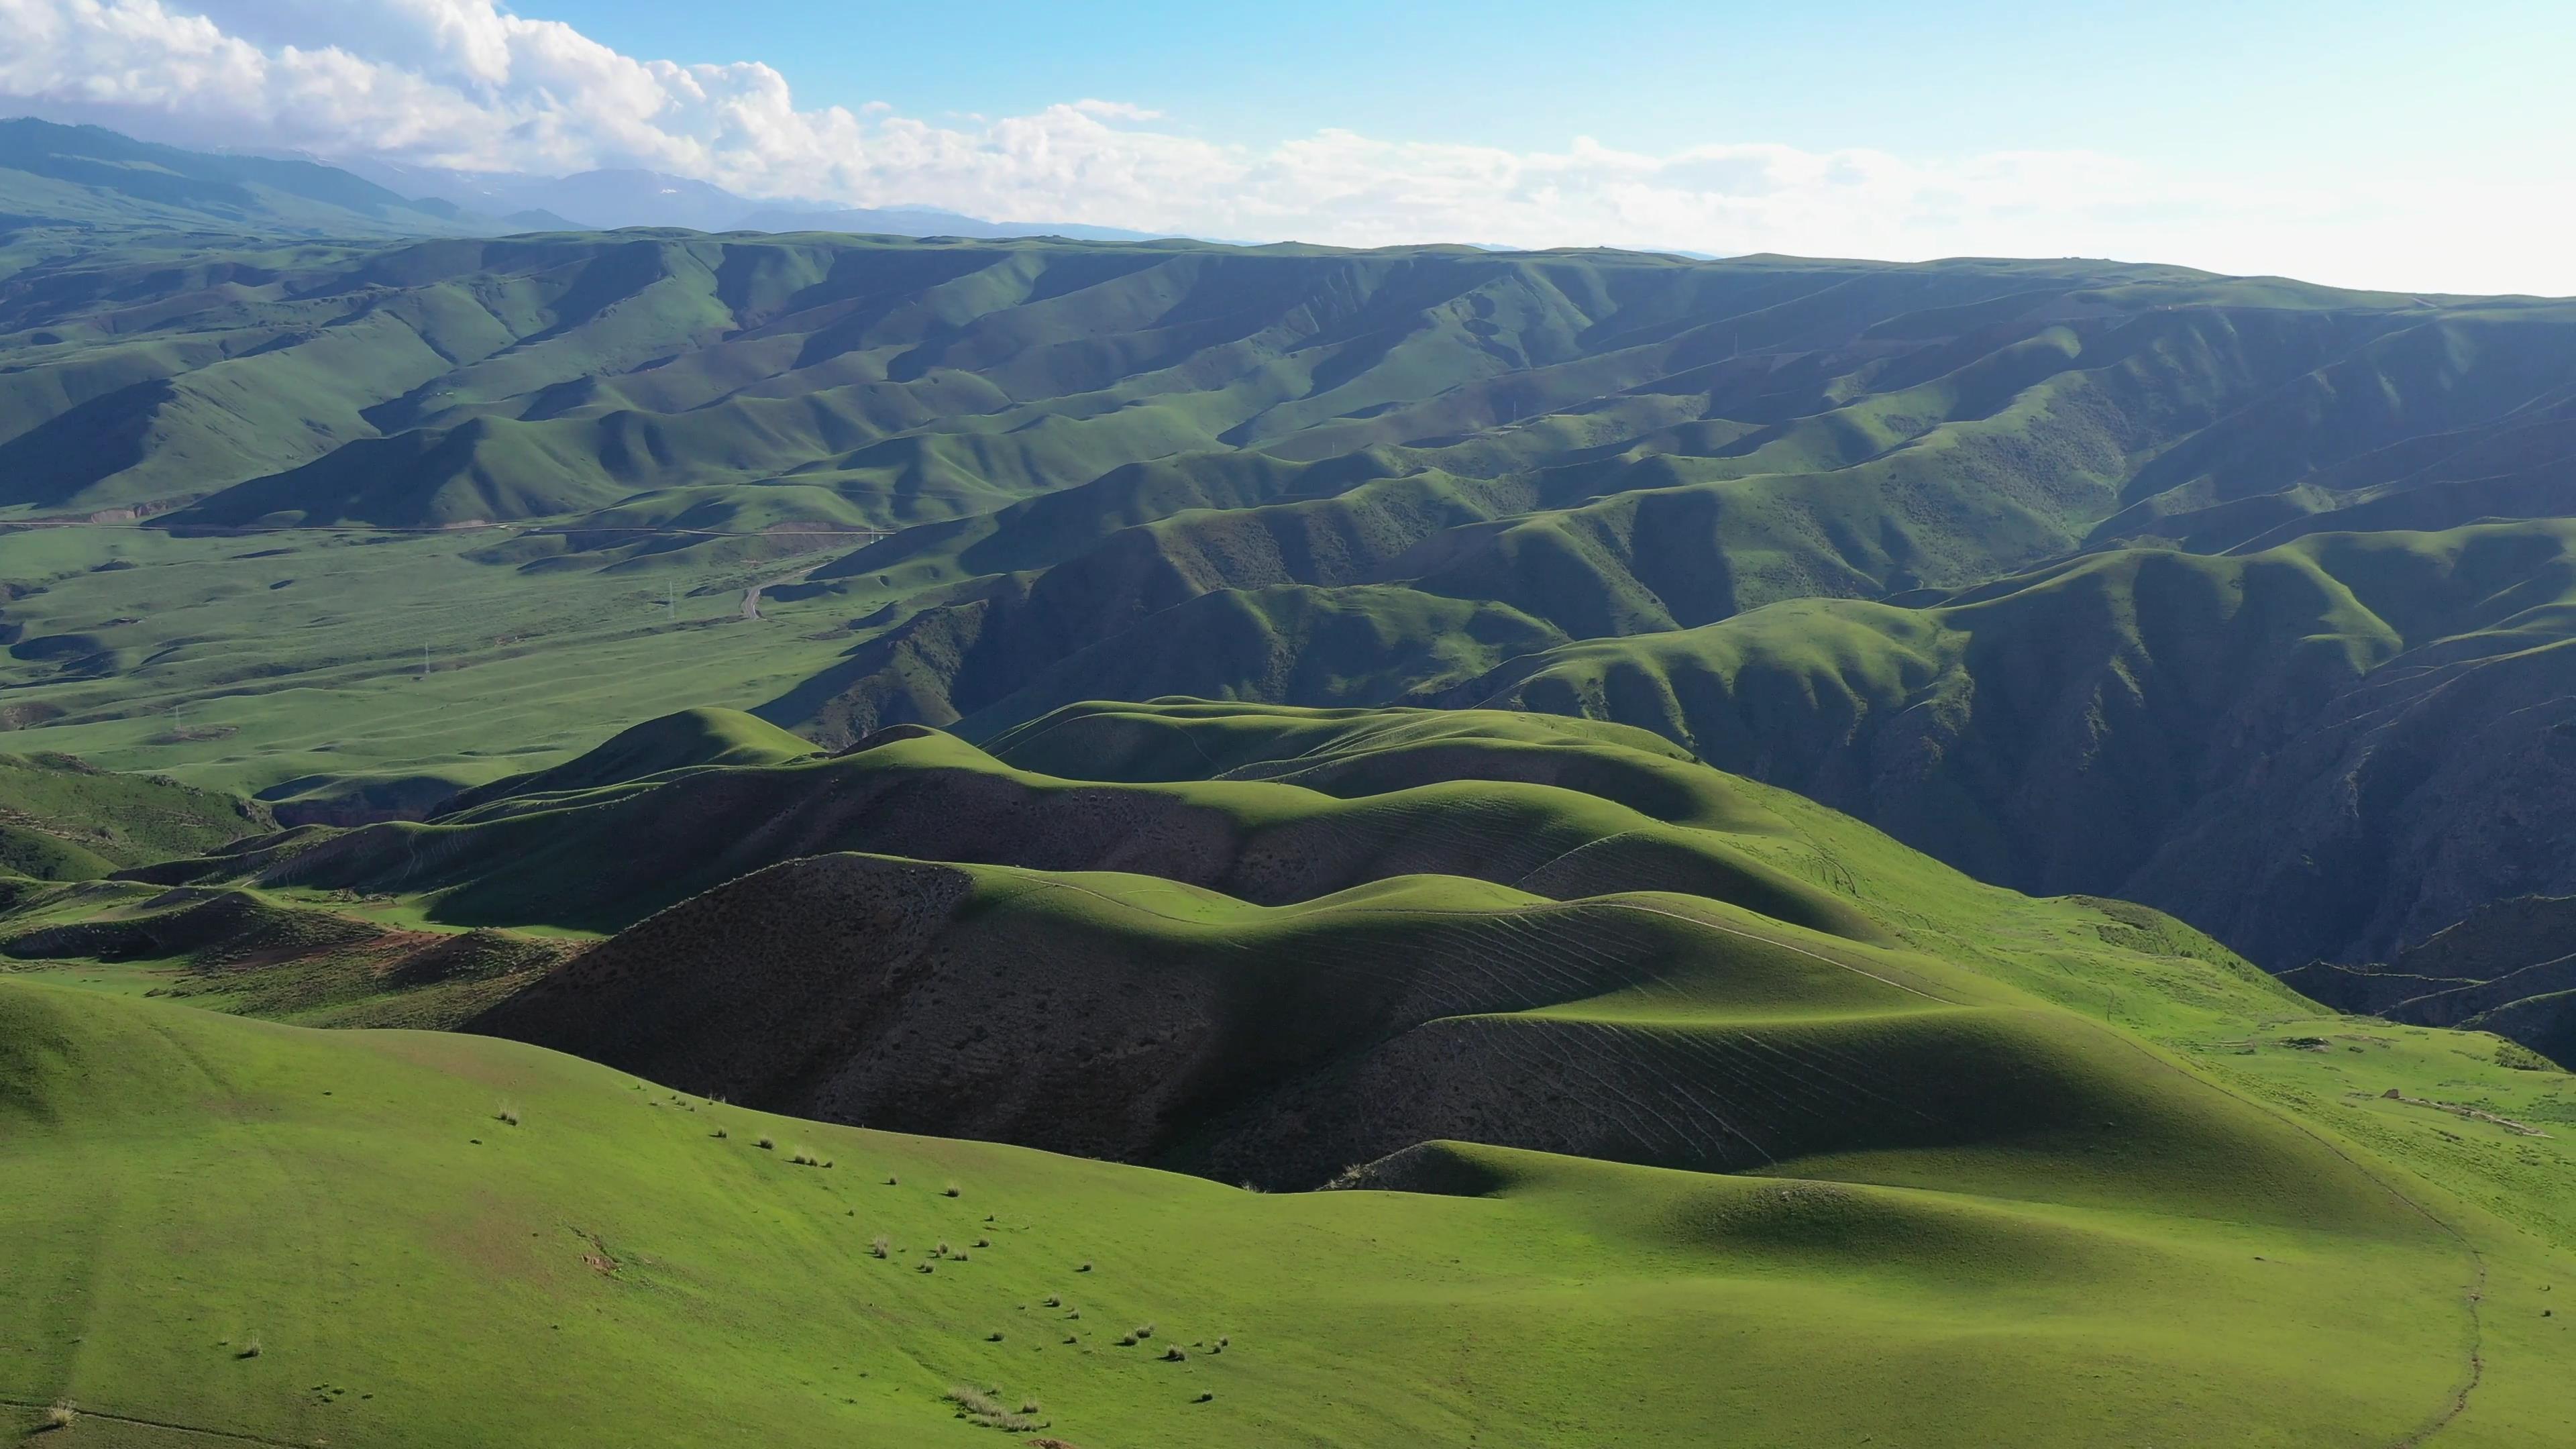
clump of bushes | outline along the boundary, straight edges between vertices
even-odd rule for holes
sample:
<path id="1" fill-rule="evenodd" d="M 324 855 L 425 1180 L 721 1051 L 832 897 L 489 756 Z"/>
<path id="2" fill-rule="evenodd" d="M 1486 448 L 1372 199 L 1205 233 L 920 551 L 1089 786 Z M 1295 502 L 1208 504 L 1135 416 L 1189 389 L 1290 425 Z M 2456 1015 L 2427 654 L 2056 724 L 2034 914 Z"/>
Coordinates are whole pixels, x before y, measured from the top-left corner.
<path id="1" fill-rule="evenodd" d="M 775 1146 L 774 1139 L 766 1134 L 756 1139 L 755 1146 L 762 1150 L 773 1150 Z"/>
<path id="2" fill-rule="evenodd" d="M 957 1407 L 957 1416 L 979 1426 L 1019 1433 L 1032 1432 L 1046 1427 L 1046 1422 L 1037 1418 L 1038 1408 L 1035 1399 L 1024 1399 L 1018 1412 L 1011 1412 L 998 1396 L 998 1389 L 980 1390 L 965 1386 L 954 1386 L 942 1396 Z"/>

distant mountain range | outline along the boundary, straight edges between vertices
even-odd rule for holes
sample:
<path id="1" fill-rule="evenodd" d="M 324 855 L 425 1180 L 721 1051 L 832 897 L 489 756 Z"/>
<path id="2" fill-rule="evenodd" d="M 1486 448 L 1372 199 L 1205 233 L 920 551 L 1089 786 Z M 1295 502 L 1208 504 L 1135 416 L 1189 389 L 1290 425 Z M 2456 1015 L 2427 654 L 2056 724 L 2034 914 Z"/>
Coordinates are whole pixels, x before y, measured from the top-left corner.
<path id="1" fill-rule="evenodd" d="M 136 140 L 103 128 L 21 118 L 0 122 L 0 234 L 34 228 L 109 229 L 344 237 L 465 236 L 670 226 L 702 231 L 816 231 L 995 238 L 1050 235 L 1089 240 L 1144 240 L 1163 234 L 1071 223 L 994 221 L 930 207 L 848 208 L 816 200 L 753 200 L 702 181 L 647 170 L 599 169 L 563 176 L 474 172 L 415 166 L 370 158 L 327 161 L 315 156 L 200 152 Z"/>

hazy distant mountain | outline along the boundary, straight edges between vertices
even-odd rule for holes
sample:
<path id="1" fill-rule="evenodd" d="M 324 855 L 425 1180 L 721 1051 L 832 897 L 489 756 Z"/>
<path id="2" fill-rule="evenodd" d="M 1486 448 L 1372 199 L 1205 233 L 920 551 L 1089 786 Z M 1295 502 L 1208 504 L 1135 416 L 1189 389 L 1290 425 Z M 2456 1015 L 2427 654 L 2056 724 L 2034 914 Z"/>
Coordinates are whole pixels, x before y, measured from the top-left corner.
<path id="1" fill-rule="evenodd" d="M 993 222 L 941 209 L 904 207 L 799 210 L 778 207 L 754 211 L 737 224 L 740 229 L 770 232 L 814 231 L 922 236 L 942 235 L 991 239 L 1033 236 L 1053 236 L 1086 240 L 1150 240 L 1174 235 L 1062 222 Z"/>
<path id="2" fill-rule="evenodd" d="M 1050 235 L 1089 240 L 1142 240 L 1171 234 L 1061 222 L 994 221 L 933 207 L 848 208 L 813 200 L 753 200 L 702 181 L 641 169 L 601 169 L 552 178 L 521 173 L 477 173 L 411 166 L 366 157 L 342 162 L 351 171 L 402 193 L 433 198 L 513 221 L 535 210 L 570 219 L 576 227 L 601 229 L 634 226 L 679 227 L 712 232 L 743 230 L 770 232 L 817 231 L 918 236 L 935 235 L 992 238 Z"/>
<path id="3" fill-rule="evenodd" d="M 58 125 L 31 118 L 0 121 L 0 231 L 40 226 L 277 233 L 338 237 L 484 234 L 519 229 L 463 206 L 420 202 L 350 172 L 303 159 L 205 153 L 141 142 L 100 127 Z"/>
<path id="4" fill-rule="evenodd" d="M 1091 240 L 1142 240 L 1161 234 L 1072 223 L 993 221 L 930 207 L 846 208 L 807 199 L 755 201 L 702 181 L 643 169 L 599 169 L 562 176 L 452 170 L 363 157 L 326 162 L 316 156 L 202 152 L 138 141 L 97 126 L 65 126 L 29 118 L 0 122 L 0 232 L 31 227 L 119 228 L 340 237 L 474 235 L 665 226 L 702 231 L 819 231 L 998 238 L 1049 235 Z"/>

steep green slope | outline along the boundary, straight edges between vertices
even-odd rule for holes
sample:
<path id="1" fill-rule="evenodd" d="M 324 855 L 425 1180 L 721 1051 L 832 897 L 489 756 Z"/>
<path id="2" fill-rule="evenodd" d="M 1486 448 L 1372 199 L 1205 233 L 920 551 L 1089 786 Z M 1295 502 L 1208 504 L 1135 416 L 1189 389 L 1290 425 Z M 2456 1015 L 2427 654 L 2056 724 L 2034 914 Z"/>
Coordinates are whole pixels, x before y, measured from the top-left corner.
<path id="1" fill-rule="evenodd" d="M 273 823 L 251 802 L 187 787 L 163 778 L 109 773 L 60 755 L 23 756 L 0 754 L 0 873 L 59 881 L 93 879 L 117 869 L 178 857 L 200 855 L 239 838 L 263 832 Z"/>
<path id="2" fill-rule="evenodd" d="M 2319 957 L 2369 961 L 2441 929 L 2486 899 L 2576 889 L 2576 840 L 2561 827 L 2576 805 L 2568 622 L 2576 617 L 2576 528 L 2561 520 L 2411 534 L 2315 533 L 2265 551 L 2210 557 L 2163 551 L 2110 551 L 1915 607 L 1815 600 L 1772 607 L 1703 628 L 1541 652 L 1437 697 L 1444 703 L 1529 707 L 1650 727 L 1708 759 L 1849 810 L 1970 871 L 2029 890 L 2113 893 L 2172 909 L 2278 969 Z"/>

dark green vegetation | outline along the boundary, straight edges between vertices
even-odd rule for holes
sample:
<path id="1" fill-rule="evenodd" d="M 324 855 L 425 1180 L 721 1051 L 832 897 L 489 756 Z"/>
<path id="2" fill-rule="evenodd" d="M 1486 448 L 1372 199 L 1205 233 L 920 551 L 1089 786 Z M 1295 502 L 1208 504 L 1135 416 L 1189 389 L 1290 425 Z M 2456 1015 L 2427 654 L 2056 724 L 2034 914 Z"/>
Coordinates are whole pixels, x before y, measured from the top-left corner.
<path id="1" fill-rule="evenodd" d="M 1716 1423 L 1745 1443 L 1997 1444 L 2549 1442 L 2574 1424 L 2553 1297 L 2576 1243 L 2576 1078 L 2500 1062 L 2496 1038 L 2328 1016 L 2198 933 L 2144 908 L 1986 887 L 1794 794 L 1713 772 L 1646 731 L 1521 713 L 1105 704 L 1064 710 L 977 746 L 907 726 L 828 758 L 722 710 L 651 721 L 556 769 L 495 783 L 426 821 L 296 829 L 46 897 L 59 987 L 0 977 L 0 1193 L 17 1248 L 0 1266 L 0 1401 L 91 1410 L 73 1433 L 150 1444 L 144 1420 L 297 1442 L 515 1443 L 539 1423 L 586 1442 L 994 1442 L 959 1407 L 1079 1443 L 1703 1443 Z M 150 981 L 237 1013 L 337 1020 L 262 991 L 313 976 L 283 932 L 372 917 L 498 947 L 520 926 L 613 932 L 550 971 L 490 973 L 475 1029 L 578 1049 L 600 1066 L 477 1034 L 315 1033 L 115 996 Z M 209 960 L 113 955 L 119 941 L 194 911 Z M 1030 1145 L 1190 1170 L 1185 1177 L 1027 1150 Z M 420 1005 L 403 981 L 367 1001 Z"/>

